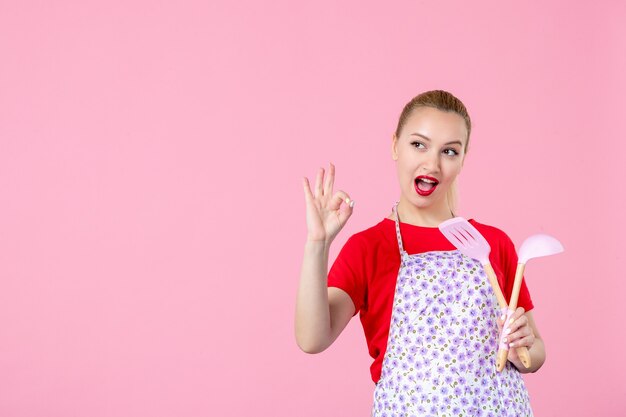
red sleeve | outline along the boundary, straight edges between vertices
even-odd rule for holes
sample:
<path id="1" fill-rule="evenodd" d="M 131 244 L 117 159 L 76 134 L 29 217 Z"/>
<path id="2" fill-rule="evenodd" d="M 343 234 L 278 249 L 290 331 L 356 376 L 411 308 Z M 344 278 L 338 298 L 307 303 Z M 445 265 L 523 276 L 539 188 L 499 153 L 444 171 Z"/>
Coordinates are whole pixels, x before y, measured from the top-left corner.
<path id="1" fill-rule="evenodd" d="M 513 287 L 518 261 L 518 257 L 513 243 L 509 236 L 502 232 L 503 236 L 500 245 L 500 260 L 502 268 L 504 272 L 505 282 L 504 294 L 508 304 L 509 303 Z M 534 306 L 531 297 L 524 278 L 523 277 L 518 300 L 518 307 L 523 307 L 527 311 L 533 310 Z"/>
<path id="2" fill-rule="evenodd" d="M 353 302 L 355 309 L 355 315 L 360 311 L 363 306 L 365 301 L 366 283 L 366 269 L 365 260 L 368 259 L 364 244 L 355 236 L 351 236 L 343 247 L 331 268 L 328 275 L 328 287 L 336 287 L 341 289 L 349 295 Z"/>

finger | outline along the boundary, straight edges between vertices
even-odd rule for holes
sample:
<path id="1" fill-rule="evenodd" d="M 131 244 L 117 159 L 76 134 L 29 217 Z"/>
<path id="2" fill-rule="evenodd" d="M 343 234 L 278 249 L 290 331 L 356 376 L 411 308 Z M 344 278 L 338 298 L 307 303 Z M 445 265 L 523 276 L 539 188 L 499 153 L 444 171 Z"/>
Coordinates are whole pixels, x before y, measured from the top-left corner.
<path id="1" fill-rule="evenodd" d="M 515 333 L 514 332 L 521 328 L 528 327 L 528 320 L 526 316 L 523 316 L 516 319 L 510 324 L 505 328 L 505 334 Z"/>
<path id="2" fill-rule="evenodd" d="M 513 348 L 522 346 L 526 346 L 527 348 L 531 348 L 533 345 L 535 340 L 535 336 L 531 334 L 531 335 L 521 338 L 516 341 L 512 342 L 509 346 Z"/>
<path id="3" fill-rule="evenodd" d="M 499 317 L 503 323 L 504 321 L 505 323 L 508 313 L 509 315 L 509 311 L 508 307 L 502 307 L 504 308 L 500 308 L 500 313 Z"/>
<path id="4" fill-rule="evenodd" d="M 341 205 L 338 212 L 338 216 L 341 224 L 345 224 L 352 214 L 354 209 L 355 202 L 345 192 L 341 191 L 339 192 L 343 194 L 343 202 L 346 203 Z"/>
<path id="5" fill-rule="evenodd" d="M 335 211 L 338 217 L 338 219 L 341 225 L 345 224 L 352 214 L 354 205 L 354 200 L 351 200 L 348 194 L 343 191 L 339 190 L 334 194 L 330 205 L 330 209 Z"/>
<path id="6" fill-rule="evenodd" d="M 505 329 L 505 335 L 507 339 L 507 342 L 514 342 L 518 339 L 520 339 L 527 336 L 531 334 L 530 330 L 527 325 L 526 327 L 522 327 L 518 329 L 515 331 L 508 333 L 507 334 Z"/>
<path id="7" fill-rule="evenodd" d="M 513 343 L 517 341 L 519 339 L 533 335 L 532 331 L 529 326 L 522 326 L 524 327 L 520 327 L 517 331 L 514 331 L 510 333 L 505 333 L 507 343 Z"/>
<path id="8" fill-rule="evenodd" d="M 320 168 L 318 172 L 316 177 L 315 192 L 315 198 L 319 198 L 323 196 L 323 187 L 324 173 L 324 169 Z"/>
<path id="9" fill-rule="evenodd" d="M 308 203 L 312 201 L 314 197 L 311 190 L 308 178 L 304 177 L 302 182 L 304 190 L 305 197 L 305 201 Z"/>
<path id="10" fill-rule="evenodd" d="M 509 326 L 520 318 L 523 317 L 524 317 L 525 311 L 523 307 L 518 307 L 513 313 L 510 319 L 509 319 L 507 327 L 511 327 Z"/>
<path id="11" fill-rule="evenodd" d="M 325 181 L 324 188 L 324 194 L 327 195 L 332 195 L 333 186 L 334 186 L 335 171 L 335 167 L 331 162 L 330 164 L 328 174 Z"/>
<path id="12" fill-rule="evenodd" d="M 344 225 L 353 213 L 354 205 L 354 200 L 344 200 L 347 204 L 343 205 L 340 209 L 338 214 L 340 222 Z"/>
<path id="13" fill-rule="evenodd" d="M 328 207 L 329 210 L 339 210 L 342 203 L 346 203 L 348 205 L 355 203 L 352 201 L 347 193 L 339 189 L 332 197 L 329 202 Z"/>

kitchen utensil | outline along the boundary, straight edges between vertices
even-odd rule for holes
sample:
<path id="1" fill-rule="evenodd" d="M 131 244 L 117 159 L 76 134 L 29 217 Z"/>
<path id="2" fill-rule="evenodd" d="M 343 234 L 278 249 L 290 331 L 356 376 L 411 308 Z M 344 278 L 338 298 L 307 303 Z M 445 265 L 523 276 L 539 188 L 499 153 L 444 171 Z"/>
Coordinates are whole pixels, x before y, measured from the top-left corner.
<path id="1" fill-rule="evenodd" d="M 491 286 L 494 292 L 503 315 L 506 315 L 505 324 L 513 313 L 508 313 L 508 306 L 498 282 L 496 275 L 489 261 L 490 245 L 477 229 L 465 219 L 461 217 L 457 217 L 443 222 L 439 226 L 440 232 L 463 254 L 477 260 L 483 265 Z M 508 352 L 508 345 L 502 341 L 503 337 L 501 334 L 498 355 L 496 359 L 496 370 L 501 371 L 506 363 Z M 529 357 L 528 349 L 524 346 L 515 349 L 519 357 Z"/>
<path id="2" fill-rule="evenodd" d="M 508 309 L 509 316 L 516 310 L 525 266 L 529 259 L 557 254 L 564 251 L 562 244 L 555 238 L 546 234 L 536 234 L 527 238 L 522 244 L 518 252 L 518 263 L 512 292 Z M 531 364 L 530 356 L 523 357 L 518 353 L 519 358 L 527 369 Z M 505 327 L 510 324 L 505 322 Z M 499 350 L 499 355 L 503 354 Z"/>

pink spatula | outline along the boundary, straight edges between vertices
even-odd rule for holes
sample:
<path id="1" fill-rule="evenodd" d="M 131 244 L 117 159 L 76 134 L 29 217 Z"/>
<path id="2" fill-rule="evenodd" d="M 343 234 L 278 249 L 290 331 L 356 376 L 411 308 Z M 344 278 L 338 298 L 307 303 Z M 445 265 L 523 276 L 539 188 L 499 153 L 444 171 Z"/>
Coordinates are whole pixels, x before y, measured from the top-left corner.
<path id="1" fill-rule="evenodd" d="M 502 312 L 506 317 L 505 324 L 513 314 L 508 311 L 508 306 L 501 289 L 498 283 L 496 275 L 489 261 L 490 245 L 474 226 L 473 226 L 465 219 L 461 217 L 456 217 L 440 224 L 439 228 L 443 235 L 463 254 L 471 258 L 478 260 L 483 266 Z M 499 349 L 496 361 L 496 369 L 500 372 L 504 367 L 506 363 L 508 354 L 508 345 L 502 341 L 503 336 L 501 334 Z M 522 363 L 528 368 L 530 365 L 530 356 L 526 347 L 516 347 L 516 351 Z"/>

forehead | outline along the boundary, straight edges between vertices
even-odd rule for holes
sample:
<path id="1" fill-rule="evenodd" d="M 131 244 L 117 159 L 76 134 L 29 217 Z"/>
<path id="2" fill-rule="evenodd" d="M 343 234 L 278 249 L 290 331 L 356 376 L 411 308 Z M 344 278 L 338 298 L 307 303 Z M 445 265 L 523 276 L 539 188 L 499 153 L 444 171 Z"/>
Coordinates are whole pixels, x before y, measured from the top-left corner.
<path id="1" fill-rule="evenodd" d="M 457 113 L 439 110 L 431 107 L 418 107 L 412 111 L 407 119 L 401 132 L 401 136 L 407 136 L 413 133 L 418 133 L 427 137 L 433 140 L 449 141 L 454 140 L 461 140 L 464 144 L 467 139 L 467 129 L 465 121 L 462 116 Z"/>

